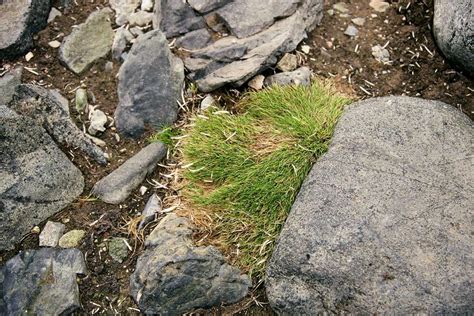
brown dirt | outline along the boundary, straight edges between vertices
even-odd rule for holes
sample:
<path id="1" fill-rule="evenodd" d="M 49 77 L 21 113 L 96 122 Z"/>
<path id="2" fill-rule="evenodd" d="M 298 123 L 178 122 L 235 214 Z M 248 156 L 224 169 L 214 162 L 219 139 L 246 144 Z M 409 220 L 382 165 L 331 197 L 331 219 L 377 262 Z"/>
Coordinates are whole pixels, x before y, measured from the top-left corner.
<path id="1" fill-rule="evenodd" d="M 332 17 L 326 13 L 321 25 L 312 32 L 306 43 L 312 47 L 306 62 L 313 70 L 317 76 L 331 79 L 344 93 L 356 95 L 360 98 L 400 94 L 440 100 L 457 107 L 473 118 L 474 114 L 474 83 L 445 63 L 433 40 L 430 29 L 432 14 L 432 0 L 406 1 L 391 1 L 391 8 L 385 13 L 377 13 L 377 17 L 370 17 L 376 12 L 368 6 L 368 0 L 346 0 L 351 17 L 341 17 L 337 11 Z M 124 139 L 116 142 L 113 126 L 99 137 L 107 143 L 106 151 L 112 156 L 111 162 L 103 168 L 71 149 L 66 150 L 70 158 L 83 172 L 86 182 L 84 195 L 71 205 L 50 219 L 66 223 L 67 229 L 84 229 L 87 233 L 80 247 L 86 257 L 88 274 L 80 278 L 79 284 L 83 309 L 79 314 L 138 314 L 135 303 L 128 295 L 129 277 L 135 266 L 136 260 L 143 248 L 142 239 L 158 222 L 151 223 L 139 237 L 130 232 L 130 221 L 137 218 L 149 196 L 154 192 L 163 198 L 180 194 L 163 188 L 156 188 L 146 181 L 149 191 L 142 197 L 137 189 L 123 204 L 115 206 L 88 199 L 89 192 L 95 182 L 116 168 L 144 146 L 150 133 L 135 141 Z M 48 46 L 48 41 L 59 40 L 71 32 L 72 26 L 83 22 L 92 11 L 107 4 L 107 0 L 77 0 L 75 4 L 37 36 L 33 59 L 27 63 L 23 57 L 12 61 L 0 61 L 0 71 L 20 65 L 31 68 L 23 70 L 23 81 L 58 89 L 72 102 L 75 89 L 82 85 L 94 94 L 99 108 L 112 118 L 117 103 L 116 76 L 120 64 L 114 62 L 113 72 L 104 71 L 105 61 L 111 60 L 110 56 L 95 65 L 83 75 L 78 76 L 69 71 L 59 62 L 57 50 Z M 262 285 L 241 303 L 208 311 L 197 311 L 198 315 L 271 315 Z M 133 249 L 126 261 L 121 264 L 114 262 L 104 250 L 106 241 L 111 237 L 125 237 Z M 38 236 L 32 233 L 25 237 L 22 243 L 13 251 L 0 253 L 0 265 L 23 249 L 37 248 Z M 377 44 L 384 45 L 388 42 L 387 48 L 390 52 L 392 64 L 384 65 L 376 61 L 371 54 L 371 47 Z M 357 26 L 360 35 L 353 39 L 343 34 L 352 17 L 366 17 L 365 26 Z M 217 93 L 231 111 L 240 93 L 237 89 Z M 148 177 L 166 185 L 171 181 L 166 175 L 170 171 L 161 167 Z M 80 127 L 86 118 L 72 111 L 73 118 Z M 332 7 L 339 0 L 326 0 L 326 11 Z M 167 164 L 179 163 L 168 159 Z"/>

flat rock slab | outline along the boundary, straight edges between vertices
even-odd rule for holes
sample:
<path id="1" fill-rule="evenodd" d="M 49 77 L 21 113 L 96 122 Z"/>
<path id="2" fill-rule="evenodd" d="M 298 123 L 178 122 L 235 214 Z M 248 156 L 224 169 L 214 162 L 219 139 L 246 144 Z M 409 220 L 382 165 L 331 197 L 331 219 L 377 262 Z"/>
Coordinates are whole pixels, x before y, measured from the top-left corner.
<path id="1" fill-rule="evenodd" d="M 337 126 L 329 151 L 315 164 L 303 185 L 287 220 L 267 270 L 266 289 L 271 306 L 280 314 L 313 315 L 317 313 L 356 314 L 468 314 L 473 311 L 474 239 L 472 228 L 474 201 L 474 142 L 474 127 L 469 118 L 453 107 L 441 102 L 405 97 L 388 97 L 371 99 L 354 104 L 347 109 Z"/>
<path id="2" fill-rule="evenodd" d="M 117 129 L 126 136 L 137 137 L 143 133 L 146 125 L 157 128 L 174 123 L 177 117 L 179 107 L 178 102 L 181 98 L 181 92 L 184 82 L 184 69 L 182 61 L 171 53 L 166 38 L 158 29 L 142 35 L 137 38 L 125 62 L 120 69 L 118 89 L 119 104 L 115 113 Z"/>
<path id="3" fill-rule="evenodd" d="M 474 1 L 470 0 L 459 0 L 455 1 L 447 0 L 435 0 L 434 7 L 434 12 L 433 31 L 437 44 L 445 56 L 452 64 L 465 71 L 474 77 Z"/>
<path id="4" fill-rule="evenodd" d="M 84 185 L 84 180 L 81 173 L 68 159 L 42 127 L 37 126 L 33 120 L 18 115 L 7 107 L 0 105 L 0 180 L 0 231 L 0 250 L 11 249 L 31 228 L 59 211 L 70 203 L 82 193 Z"/>
<path id="5" fill-rule="evenodd" d="M 147 175 L 153 171 L 156 167 L 158 162 L 165 157 L 167 150 L 166 146 L 160 142 L 155 142 L 142 149 L 142 150 L 124 163 L 117 169 L 96 183 L 93 188 L 92 193 L 106 203 L 117 204 L 123 202 L 130 194 L 133 190 L 137 188 Z"/>
<path id="6" fill-rule="evenodd" d="M 23 54 L 33 47 L 33 35 L 38 32 L 46 26 L 50 8 L 50 0 L 43 0 L 7 1 L 1 2 L 0 19 L 0 59 L 9 58 L 13 58 Z"/>
<path id="7" fill-rule="evenodd" d="M 276 64 L 280 56 L 296 49 L 298 45 L 321 20 L 323 11 L 323 0 L 276 0 L 269 2 L 257 0 L 243 0 L 239 1 L 219 0 L 164 0 L 155 5 L 155 16 L 154 25 L 155 29 L 160 28 L 168 39 L 178 37 L 176 44 L 189 50 L 189 55 L 184 61 L 191 80 L 195 81 L 200 91 L 209 92 L 228 84 L 236 87 L 241 86 L 253 77 Z M 216 42 L 206 34 L 219 33 L 219 38 Z"/>
<path id="8" fill-rule="evenodd" d="M 0 315 L 68 315 L 81 307 L 79 296 L 79 291 L 76 279 L 77 274 L 86 274 L 86 268 L 83 254 L 77 249 L 62 250 L 51 248 L 43 248 L 36 250 L 27 250 L 9 260 L 0 270 Z"/>
<path id="9" fill-rule="evenodd" d="M 191 312 L 198 308 L 209 308 L 226 304 L 236 303 L 246 296 L 251 282 L 247 276 L 241 274 L 239 270 L 225 263 L 223 256 L 213 247 L 194 247 L 191 240 L 192 232 L 192 226 L 187 219 L 170 213 L 163 219 L 146 240 L 146 250 L 138 259 L 136 270 L 131 277 L 130 284 L 131 294 L 144 314 L 173 315 L 180 315 Z"/>
<path id="10" fill-rule="evenodd" d="M 66 37 L 63 42 L 60 49 L 60 58 L 70 70 L 77 74 L 80 74 L 89 69 L 93 63 L 106 56 L 111 50 L 114 38 L 114 32 L 111 26 L 110 18 L 112 11 L 108 8 L 93 12 L 85 22 L 73 30 L 71 34 Z"/>

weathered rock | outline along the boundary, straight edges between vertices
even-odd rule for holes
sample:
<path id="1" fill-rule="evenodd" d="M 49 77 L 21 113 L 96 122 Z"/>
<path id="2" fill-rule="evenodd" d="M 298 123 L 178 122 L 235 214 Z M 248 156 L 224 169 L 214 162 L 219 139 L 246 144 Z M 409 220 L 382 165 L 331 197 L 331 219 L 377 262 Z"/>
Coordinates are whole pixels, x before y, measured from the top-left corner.
<path id="1" fill-rule="evenodd" d="M 296 70 L 292 72 L 284 72 L 273 75 L 267 77 L 264 82 L 264 86 L 281 85 L 296 85 L 309 86 L 311 82 L 311 70 L 307 67 L 301 67 Z"/>
<path id="2" fill-rule="evenodd" d="M 358 35 L 359 31 L 358 30 L 355 26 L 351 25 L 349 25 L 346 29 L 344 33 L 346 35 L 350 37 L 354 37 Z"/>
<path id="3" fill-rule="evenodd" d="M 84 237 L 85 235 L 85 231 L 81 230 L 71 230 L 63 235 L 59 240 L 58 245 L 62 248 L 74 248 L 79 246 L 79 244 Z"/>
<path id="4" fill-rule="evenodd" d="M 39 246 L 42 247 L 57 247 L 59 242 L 59 240 L 63 234 L 65 229 L 66 228 L 64 224 L 56 222 L 48 221 L 39 236 Z"/>
<path id="5" fill-rule="evenodd" d="M 117 204 L 125 200 L 133 190 L 137 188 L 147 175 L 155 169 L 158 162 L 166 155 L 167 149 L 163 143 L 159 142 L 155 142 L 144 148 L 118 168 L 95 184 L 93 188 L 92 193 L 106 203 Z"/>
<path id="6" fill-rule="evenodd" d="M 103 151 L 91 142 L 85 135 L 70 119 L 69 112 L 53 93 L 41 87 L 28 84 L 23 84 L 17 87 L 14 99 L 9 105 L 11 109 L 20 114 L 31 118 L 40 126 L 44 128 L 47 132 L 57 143 L 78 148 L 96 161 L 101 164 L 106 164 L 107 160 Z"/>
<path id="7" fill-rule="evenodd" d="M 143 11 L 153 11 L 154 5 L 154 1 L 152 0 L 142 0 L 141 2 L 140 9 Z"/>
<path id="8" fill-rule="evenodd" d="M 217 9 L 230 2 L 232 1 L 230 0 L 188 0 L 189 5 L 195 10 L 199 12 L 200 13 L 207 13 L 213 10 Z"/>
<path id="9" fill-rule="evenodd" d="M 257 90 L 257 91 L 262 89 L 264 85 L 265 76 L 261 75 L 257 75 L 248 82 L 248 86 L 253 89 Z"/>
<path id="10" fill-rule="evenodd" d="M 140 223 L 138 228 L 141 229 L 148 223 L 155 219 L 156 215 L 162 210 L 162 204 L 161 200 L 156 194 L 152 194 L 150 198 L 148 200 L 141 215 L 142 219 Z"/>
<path id="11" fill-rule="evenodd" d="M 159 29 L 164 33 L 167 38 L 174 37 L 199 29 L 205 28 L 205 23 L 203 17 L 199 16 L 186 1 L 178 0 L 162 0 L 155 3 L 153 25 L 154 29 Z"/>
<path id="12" fill-rule="evenodd" d="M 8 72 L 0 78 L 0 105 L 7 105 L 12 99 L 15 92 L 16 87 L 21 84 L 21 77 L 22 69 L 18 68 Z"/>
<path id="13" fill-rule="evenodd" d="M 104 112 L 103 112 L 99 110 L 94 110 L 91 114 L 90 120 L 90 124 L 88 130 L 89 134 L 94 135 L 95 135 L 100 132 L 104 132 L 106 128 L 104 126 L 107 122 L 107 117 Z"/>
<path id="14" fill-rule="evenodd" d="M 62 12 L 57 9 L 53 7 L 52 7 L 48 16 L 47 23 L 50 23 L 54 21 L 58 16 L 62 16 Z"/>
<path id="15" fill-rule="evenodd" d="M 88 108 L 89 103 L 88 101 L 87 90 L 82 88 L 80 88 L 76 90 L 75 95 L 75 108 L 78 113 L 80 113 L 87 110 Z"/>
<path id="16" fill-rule="evenodd" d="M 133 34 L 128 30 L 124 28 L 120 28 L 116 31 L 112 47 L 112 57 L 117 60 L 120 60 L 122 54 L 127 46 L 134 38 Z"/>
<path id="17" fill-rule="evenodd" d="M 128 136 L 137 137 L 143 133 L 146 124 L 156 128 L 172 123 L 176 120 L 179 107 L 177 102 L 181 97 L 181 92 L 184 81 L 184 68 L 181 60 L 173 55 L 169 49 L 167 40 L 159 30 L 155 30 L 138 37 L 132 48 L 128 57 L 119 72 L 119 78 L 118 91 L 119 103 L 115 113 L 116 125 L 120 132 Z"/>
<path id="18" fill-rule="evenodd" d="M 146 314 L 179 315 L 190 312 L 198 308 L 208 308 L 237 302 L 246 296 L 251 282 L 246 275 L 241 275 L 239 270 L 225 263 L 223 256 L 213 247 L 194 247 L 191 240 L 192 228 L 188 220 L 173 214 L 168 214 L 160 223 L 146 240 L 146 251 L 138 258 L 137 267 L 130 281 L 131 294 L 137 303 L 142 312 Z"/>
<path id="19" fill-rule="evenodd" d="M 389 51 L 385 48 L 379 45 L 377 45 L 372 47 L 372 54 L 377 61 L 384 63 L 386 63 L 390 61 L 390 55 Z"/>
<path id="20" fill-rule="evenodd" d="M 134 13 L 135 9 L 139 7 L 140 3 L 140 0 L 109 0 L 109 3 L 112 9 L 115 11 L 116 15 L 116 24 L 120 26 L 121 26 L 127 23 L 128 21 L 129 16 Z"/>
<path id="21" fill-rule="evenodd" d="M 51 248 L 43 248 L 38 250 L 27 250 L 9 260 L 0 270 L 0 315 L 68 315 L 81 307 L 76 275 L 87 273 L 83 254 L 77 249 L 62 250 Z"/>
<path id="22" fill-rule="evenodd" d="M 375 11 L 384 13 L 390 6 L 390 3 L 386 2 L 382 0 L 371 0 L 369 4 Z"/>
<path id="23" fill-rule="evenodd" d="M 126 243 L 126 239 L 122 238 L 114 237 L 109 240 L 108 245 L 108 252 L 112 259 L 117 262 L 121 263 L 127 258 L 129 250 Z"/>
<path id="24" fill-rule="evenodd" d="M 442 0 L 435 0 L 434 11 L 433 32 L 435 36 L 437 44 L 445 56 L 452 64 L 465 71 L 474 77 L 474 2 L 471 0 L 460 0 L 456 1 Z"/>
<path id="25" fill-rule="evenodd" d="M 24 1 L 2 1 L 0 13 L 0 59 L 17 57 L 23 54 L 33 47 L 33 35 L 38 32 L 46 26 L 50 7 L 50 0 L 26 0 Z"/>
<path id="26" fill-rule="evenodd" d="M 346 314 L 469 314 L 474 309 L 472 284 L 474 243 L 472 232 L 472 211 L 474 207 L 473 170 L 474 127 L 469 118 L 453 107 L 444 103 L 406 97 L 388 97 L 367 100 L 350 106 L 338 123 L 329 151 L 316 163 L 302 187 L 287 220 L 267 270 L 266 289 L 271 306 L 280 314 L 302 315 L 323 313 Z"/>
<path id="27" fill-rule="evenodd" d="M 210 107 L 214 105 L 216 105 L 216 101 L 212 95 L 207 95 L 201 102 L 200 107 L 202 111 L 204 111 L 208 109 Z"/>
<path id="28" fill-rule="evenodd" d="M 15 243 L 34 226 L 62 209 L 82 193 L 84 182 L 81 172 L 68 160 L 66 156 L 56 145 L 47 133 L 30 119 L 19 115 L 5 106 L 0 106 L 0 180 L 0 231 L 0 249 L 12 249 Z"/>
<path id="29" fill-rule="evenodd" d="M 296 55 L 287 53 L 281 58 L 277 65 L 277 68 L 283 72 L 287 72 L 295 70 L 298 66 L 298 59 Z"/>
<path id="30" fill-rule="evenodd" d="M 131 14 L 128 18 L 128 19 L 130 26 L 145 26 L 151 23 L 153 19 L 153 13 L 144 11 L 138 11 L 136 12 Z"/>
<path id="31" fill-rule="evenodd" d="M 80 74 L 87 70 L 97 61 L 107 56 L 111 49 L 114 37 L 114 33 L 110 21 L 111 10 L 108 8 L 93 12 L 84 23 L 73 29 L 72 33 L 65 38 L 60 49 L 60 58 L 70 70 L 77 74 Z"/>
<path id="32" fill-rule="evenodd" d="M 177 39 L 175 44 L 177 47 L 181 47 L 190 50 L 194 50 L 198 49 L 203 48 L 212 43 L 212 38 L 210 32 L 206 29 L 200 29 L 188 33 L 185 35 Z"/>

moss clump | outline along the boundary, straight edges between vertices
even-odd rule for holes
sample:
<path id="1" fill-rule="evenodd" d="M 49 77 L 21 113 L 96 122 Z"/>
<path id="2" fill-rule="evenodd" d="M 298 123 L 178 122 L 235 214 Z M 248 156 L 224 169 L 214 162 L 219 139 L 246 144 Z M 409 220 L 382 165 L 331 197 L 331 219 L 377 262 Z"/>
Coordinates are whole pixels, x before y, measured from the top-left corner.
<path id="1" fill-rule="evenodd" d="M 238 105 L 239 114 L 235 115 L 212 107 L 203 115 L 195 116 L 195 121 L 181 147 L 185 164 L 189 166 L 183 175 L 187 182 L 184 197 L 194 218 L 201 216 L 207 218 L 211 224 L 215 243 L 233 254 L 234 262 L 254 276 L 262 276 L 266 261 L 272 251 L 274 244 L 303 181 L 315 160 L 327 151 L 336 123 L 349 99 L 336 94 L 330 87 L 316 82 L 310 87 L 274 87 L 258 92 L 249 93 Z"/>

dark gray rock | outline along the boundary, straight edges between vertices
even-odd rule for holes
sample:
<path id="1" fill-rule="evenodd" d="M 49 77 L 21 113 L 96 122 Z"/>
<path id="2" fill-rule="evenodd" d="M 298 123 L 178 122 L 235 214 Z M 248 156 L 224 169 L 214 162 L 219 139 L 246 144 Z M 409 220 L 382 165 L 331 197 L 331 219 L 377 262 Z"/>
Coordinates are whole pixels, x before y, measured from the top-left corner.
<path id="1" fill-rule="evenodd" d="M 96 183 L 93 188 L 92 193 L 106 203 L 117 204 L 125 200 L 133 190 L 137 188 L 147 175 L 153 171 L 156 167 L 158 162 L 165 157 L 167 150 L 166 146 L 160 142 L 155 142 L 142 149 L 142 150 L 124 163 L 117 169 Z"/>
<path id="2" fill-rule="evenodd" d="M 20 116 L 10 109 L 0 105 L 0 180 L 0 231 L 0 250 L 10 249 L 33 227 L 62 209 L 81 194 L 84 186 L 84 182 L 81 172 L 73 165 L 45 131 L 29 118 Z"/>
<path id="3" fill-rule="evenodd" d="M 203 18 L 195 12 L 191 6 L 186 1 L 178 0 L 157 0 L 155 4 L 153 24 L 154 29 L 159 29 L 164 33 L 167 38 L 175 37 L 199 29 L 204 28 L 206 24 Z"/>
<path id="4" fill-rule="evenodd" d="M 9 260 L 0 270 L 0 315 L 68 315 L 81 308 L 78 285 L 76 279 L 77 275 L 87 273 L 83 254 L 77 249 L 62 250 L 51 248 L 43 248 L 36 250 L 27 250 Z"/>
<path id="5" fill-rule="evenodd" d="M 38 32 L 46 26 L 50 8 L 50 0 L 26 0 L 24 1 L 2 1 L 0 13 L 0 59 L 9 58 L 13 58 L 23 54 L 33 47 L 33 35 Z"/>
<path id="6" fill-rule="evenodd" d="M 244 38 L 256 34 L 272 25 L 275 21 L 275 20 L 287 17 L 295 13 L 302 0 L 273 0 L 270 5 L 267 1 L 251 0 L 244 0 L 242 1 L 233 1 L 221 8 L 217 12 L 218 16 L 222 19 L 232 34 L 239 38 Z"/>
<path id="7" fill-rule="evenodd" d="M 128 136 L 137 137 L 142 134 L 146 125 L 158 128 L 173 123 L 177 117 L 179 106 L 177 102 L 181 99 L 181 92 L 184 82 L 184 69 L 182 61 L 171 53 L 166 38 L 159 30 L 155 30 L 138 37 L 131 50 L 125 62 L 120 69 L 118 89 L 119 104 L 115 113 L 116 125 L 120 132 Z"/>
<path id="8" fill-rule="evenodd" d="M 15 69 L 3 75 L 0 79 L 0 105 L 7 105 L 12 99 L 15 92 L 16 87 L 21 84 L 21 74 L 22 70 L 20 69 Z"/>
<path id="9" fill-rule="evenodd" d="M 162 211 L 162 201 L 154 192 L 148 200 L 141 215 L 142 219 L 139 224 L 138 228 L 143 229 L 147 223 L 148 223 L 155 219 L 157 214 Z"/>
<path id="10" fill-rule="evenodd" d="M 191 238 L 192 227 L 188 220 L 173 214 L 168 214 L 159 224 L 145 241 L 146 250 L 138 259 L 136 270 L 131 277 L 130 284 L 131 294 L 144 314 L 175 315 L 181 315 L 192 311 L 198 308 L 208 308 L 237 302 L 247 295 L 248 289 L 251 284 L 249 278 L 245 275 L 241 275 L 239 270 L 225 263 L 223 256 L 213 247 L 193 247 Z"/>
<path id="11" fill-rule="evenodd" d="M 127 46 L 134 38 L 133 34 L 128 30 L 124 28 L 120 28 L 116 31 L 112 47 L 112 57 L 117 60 L 120 60 L 120 58 L 122 54 L 125 50 Z"/>
<path id="12" fill-rule="evenodd" d="M 111 49 L 114 38 L 114 34 L 110 20 L 111 12 L 110 7 L 93 12 L 84 23 L 73 29 L 72 33 L 65 38 L 60 48 L 59 52 L 61 61 L 72 71 L 77 74 L 81 74 L 87 70 L 97 61 L 107 56 Z"/>
<path id="13" fill-rule="evenodd" d="M 190 50 L 194 50 L 203 48 L 209 45 L 212 41 L 212 37 L 210 33 L 207 29 L 200 29 L 188 33 L 181 37 L 177 39 L 175 44 L 177 47 L 181 47 Z"/>
<path id="14" fill-rule="evenodd" d="M 230 2 L 232 1 L 230 0 L 187 0 L 188 4 L 195 10 L 202 14 L 203 13 L 207 13 L 213 10 L 217 9 Z"/>
<path id="15" fill-rule="evenodd" d="M 89 140 L 85 135 L 72 121 L 70 117 L 68 108 L 62 103 L 55 93 L 38 86 L 28 84 L 24 84 L 17 87 L 15 96 L 9 107 L 18 113 L 34 120 L 36 124 L 44 128 L 51 137 L 59 144 L 77 148 L 99 163 L 106 164 L 107 160 L 103 151 Z"/>
<path id="16" fill-rule="evenodd" d="M 434 7 L 434 14 L 433 31 L 438 45 L 445 56 L 451 63 L 459 68 L 464 70 L 472 76 L 474 76 L 474 1 L 470 0 L 460 0 L 456 1 L 444 0 L 435 0 Z"/>
<path id="17" fill-rule="evenodd" d="M 267 270 L 266 289 L 271 306 L 282 315 L 312 315 L 320 313 L 349 314 L 448 314 L 470 314 L 474 309 L 473 265 L 474 239 L 472 228 L 474 201 L 474 174 L 472 170 L 474 159 L 474 126 L 470 119 L 452 106 L 439 102 L 406 97 L 387 97 L 367 100 L 354 104 L 348 108 L 338 124 L 329 150 L 314 166 L 303 185 L 286 222 Z"/>
<path id="18" fill-rule="evenodd" d="M 307 67 L 301 67 L 291 72 L 284 72 L 273 75 L 266 78 L 264 82 L 264 86 L 281 85 L 296 85 L 309 86 L 311 82 L 311 70 Z"/>

